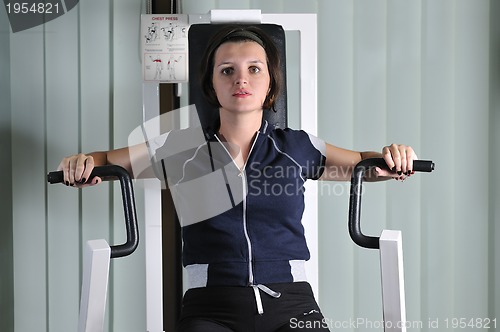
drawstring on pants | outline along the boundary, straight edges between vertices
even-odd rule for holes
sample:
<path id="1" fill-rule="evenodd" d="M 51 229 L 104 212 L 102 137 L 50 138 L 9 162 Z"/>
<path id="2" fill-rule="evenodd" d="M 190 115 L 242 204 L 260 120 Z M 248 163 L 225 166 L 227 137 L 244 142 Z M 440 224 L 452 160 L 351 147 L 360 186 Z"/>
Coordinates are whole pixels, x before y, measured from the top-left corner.
<path id="1" fill-rule="evenodd" d="M 264 312 L 260 291 L 262 291 L 270 296 L 274 298 L 278 298 L 282 295 L 280 294 L 282 293 L 274 291 L 267 287 L 263 285 L 259 284 L 260 285 L 252 285 L 252 289 L 253 288 L 257 306 L 257 310 L 260 316 L 264 313 Z"/>

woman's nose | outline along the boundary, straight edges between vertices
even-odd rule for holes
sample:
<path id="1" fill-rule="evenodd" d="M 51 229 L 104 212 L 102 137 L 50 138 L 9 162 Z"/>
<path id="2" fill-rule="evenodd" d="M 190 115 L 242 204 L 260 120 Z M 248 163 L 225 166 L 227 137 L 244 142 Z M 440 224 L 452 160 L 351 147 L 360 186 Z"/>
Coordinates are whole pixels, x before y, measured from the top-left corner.
<path id="1" fill-rule="evenodd" d="M 235 84 L 238 85 L 243 85 L 248 83 L 248 79 L 246 75 L 242 72 L 238 72 L 235 78 Z"/>

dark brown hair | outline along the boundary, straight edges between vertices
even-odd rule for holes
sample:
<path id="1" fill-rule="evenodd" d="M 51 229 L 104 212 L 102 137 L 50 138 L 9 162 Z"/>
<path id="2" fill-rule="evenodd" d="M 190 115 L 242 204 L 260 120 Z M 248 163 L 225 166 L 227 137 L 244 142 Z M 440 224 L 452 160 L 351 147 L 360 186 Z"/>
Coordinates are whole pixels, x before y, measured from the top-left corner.
<path id="1" fill-rule="evenodd" d="M 210 40 L 201 62 L 201 71 L 200 75 L 201 79 L 201 87 L 204 94 L 210 104 L 216 107 L 221 107 L 214 89 L 212 80 L 213 78 L 214 58 L 217 50 L 221 45 L 227 42 L 239 42 L 252 41 L 257 43 L 263 47 L 266 53 L 267 62 L 270 78 L 270 89 L 263 104 L 263 109 L 274 109 L 274 104 L 282 85 L 282 75 L 280 65 L 280 57 L 278 49 L 270 37 L 262 30 L 254 26 L 245 26 L 234 25 L 224 27 L 217 32 Z"/>

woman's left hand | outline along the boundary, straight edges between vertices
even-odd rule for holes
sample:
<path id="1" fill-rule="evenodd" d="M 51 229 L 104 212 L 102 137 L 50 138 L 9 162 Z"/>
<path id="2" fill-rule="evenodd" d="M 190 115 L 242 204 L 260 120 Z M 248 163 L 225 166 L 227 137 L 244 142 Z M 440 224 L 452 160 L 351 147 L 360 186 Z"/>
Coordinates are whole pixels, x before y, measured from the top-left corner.
<path id="1" fill-rule="evenodd" d="M 413 175 L 413 161 L 418 159 L 418 158 L 412 147 L 404 145 L 394 144 L 389 145 L 391 146 L 387 146 L 382 149 L 382 155 L 388 166 L 391 171 L 383 170 L 377 167 L 377 176 L 392 177 L 398 180 L 404 180 L 408 176 Z"/>

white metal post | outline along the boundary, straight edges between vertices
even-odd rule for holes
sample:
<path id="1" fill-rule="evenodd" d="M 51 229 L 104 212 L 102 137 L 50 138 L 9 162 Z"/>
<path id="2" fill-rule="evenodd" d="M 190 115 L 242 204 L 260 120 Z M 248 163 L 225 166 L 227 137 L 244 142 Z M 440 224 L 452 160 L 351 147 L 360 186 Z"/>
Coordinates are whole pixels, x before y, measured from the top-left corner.
<path id="1" fill-rule="evenodd" d="M 161 182 L 157 179 L 144 180 L 145 224 L 146 271 L 146 311 L 147 331 L 152 332 L 163 332 L 163 303 L 162 298 L 163 294 L 162 269 L 162 236 L 161 213 Z M 148 127 L 143 129 L 143 133 L 146 140 L 151 139 L 160 135 L 160 111 L 159 82 L 151 82 L 147 83 L 143 83 L 143 120 L 145 124 L 149 121 L 152 121 Z"/>
<path id="2" fill-rule="evenodd" d="M 84 252 L 83 265 L 83 277 L 81 298 L 79 324 L 78 332 L 102 332 L 104 327 L 104 322 L 110 261 L 111 248 L 104 239 L 88 241 Z"/>
<path id="3" fill-rule="evenodd" d="M 380 250 L 382 290 L 383 304 L 384 326 L 384 331 L 389 332 L 406 332 L 406 317 L 403 261 L 402 238 L 401 231 L 387 230 L 383 230 L 380 239 Z"/>

